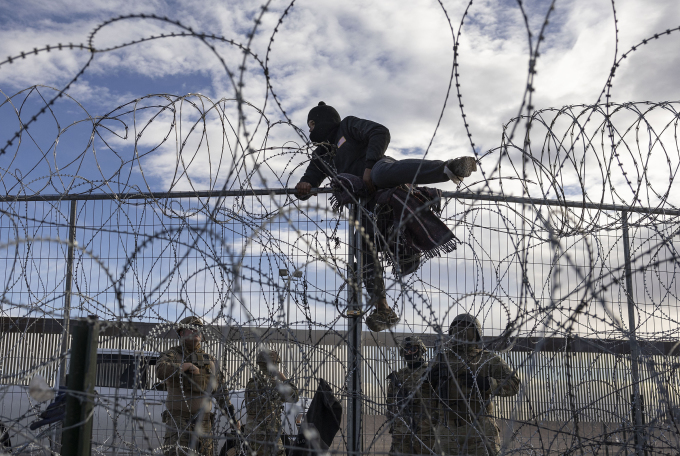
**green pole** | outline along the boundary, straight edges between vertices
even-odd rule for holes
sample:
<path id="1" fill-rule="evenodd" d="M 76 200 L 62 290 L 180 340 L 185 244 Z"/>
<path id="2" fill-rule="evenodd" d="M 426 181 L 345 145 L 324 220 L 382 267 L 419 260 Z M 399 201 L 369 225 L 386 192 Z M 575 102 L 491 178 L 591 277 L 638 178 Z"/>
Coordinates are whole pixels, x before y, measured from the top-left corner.
<path id="1" fill-rule="evenodd" d="M 96 316 L 91 316 L 86 319 L 79 320 L 73 329 L 72 338 L 69 374 L 67 384 L 66 413 L 62 430 L 61 449 L 61 454 L 65 456 L 91 456 L 92 415 L 94 404 L 94 390 L 96 374 L 97 349 L 99 329 L 99 322 Z"/>

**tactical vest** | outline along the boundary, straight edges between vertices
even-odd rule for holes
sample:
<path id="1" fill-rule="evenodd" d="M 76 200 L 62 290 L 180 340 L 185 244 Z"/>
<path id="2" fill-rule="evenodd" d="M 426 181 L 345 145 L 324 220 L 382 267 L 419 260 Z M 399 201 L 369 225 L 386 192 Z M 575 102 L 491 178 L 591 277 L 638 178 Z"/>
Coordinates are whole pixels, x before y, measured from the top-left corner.
<path id="1" fill-rule="evenodd" d="M 249 380 L 246 390 L 246 406 L 248 418 L 247 420 L 248 426 L 252 429 L 256 428 L 260 431 L 272 430 L 277 431 L 281 426 L 281 414 L 283 405 L 283 401 L 277 388 L 277 384 L 274 378 L 259 374 Z"/>
<path id="2" fill-rule="evenodd" d="M 215 374 L 211 366 L 211 358 L 209 354 L 202 352 L 193 352 L 183 358 L 182 363 L 191 363 L 198 367 L 200 372 L 198 374 L 194 374 L 187 372 L 183 372 L 181 380 L 175 378 L 174 382 L 178 382 L 177 387 L 181 381 L 182 390 L 186 396 L 194 396 L 209 392 L 209 386 L 211 378 Z M 177 347 L 175 351 L 182 357 L 183 353 L 181 347 Z"/>
<path id="3" fill-rule="evenodd" d="M 432 424 L 437 421 L 437 400 L 427 372 L 427 365 L 425 364 L 413 370 L 407 367 L 392 373 L 388 378 L 392 383 L 393 405 L 395 412 L 398 416 L 393 425 L 393 433 L 420 433 L 422 428 L 429 429 Z"/>
<path id="4" fill-rule="evenodd" d="M 444 413 L 449 423 L 458 423 L 462 420 L 468 422 L 472 421 L 470 414 L 470 409 L 475 414 L 493 415 L 494 411 L 493 401 L 485 401 L 473 387 L 473 389 L 461 388 L 466 395 L 461 397 L 460 392 L 453 381 L 449 379 L 448 384 L 448 404 Z M 468 372 L 474 372 L 474 374 L 480 377 L 490 376 L 490 370 L 495 359 L 495 355 L 485 350 L 478 353 L 469 354 L 469 353 L 458 354 L 454 352 L 448 352 L 448 366 L 453 375 L 458 378 Z"/>

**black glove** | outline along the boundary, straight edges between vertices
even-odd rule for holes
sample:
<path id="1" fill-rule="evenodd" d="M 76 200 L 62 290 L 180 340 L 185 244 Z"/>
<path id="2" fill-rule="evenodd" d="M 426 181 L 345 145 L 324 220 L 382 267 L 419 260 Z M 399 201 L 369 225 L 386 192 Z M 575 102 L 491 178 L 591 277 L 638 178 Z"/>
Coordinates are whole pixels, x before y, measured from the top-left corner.
<path id="1" fill-rule="evenodd" d="M 491 388 L 491 384 L 490 377 L 480 376 L 474 376 L 471 372 L 466 372 L 459 375 L 458 378 L 459 382 L 465 386 L 470 389 L 476 385 L 481 392 L 488 392 Z"/>

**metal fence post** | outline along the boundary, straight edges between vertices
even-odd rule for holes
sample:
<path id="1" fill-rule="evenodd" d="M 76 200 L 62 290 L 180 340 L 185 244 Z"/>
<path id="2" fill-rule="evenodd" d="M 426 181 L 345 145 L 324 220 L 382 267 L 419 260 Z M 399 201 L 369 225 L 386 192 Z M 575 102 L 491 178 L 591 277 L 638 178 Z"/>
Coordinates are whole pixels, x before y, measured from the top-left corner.
<path id="1" fill-rule="evenodd" d="M 354 287 L 348 285 L 348 318 L 347 351 L 348 360 L 347 367 L 347 390 L 348 394 L 347 413 L 347 451 L 349 455 L 359 456 L 362 451 L 362 420 L 361 399 L 362 395 L 361 368 L 362 296 L 362 261 L 361 248 L 362 244 L 361 221 L 361 202 L 351 207 L 348 228 L 349 235 L 348 244 L 348 277 L 355 278 Z"/>
<path id="2" fill-rule="evenodd" d="M 635 303 L 633 299 L 633 289 L 629 234 L 628 225 L 628 211 L 622 211 L 622 221 L 624 252 L 624 262 L 626 281 L 626 292 L 628 309 L 629 327 L 630 333 L 629 340 L 631 352 L 631 373 L 633 385 L 633 395 L 632 414 L 634 415 L 635 429 L 635 446 L 637 456 L 643 456 L 643 450 L 645 445 L 644 440 L 640 385 L 639 365 L 640 349 L 636 337 L 635 307 Z"/>
<path id="3" fill-rule="evenodd" d="M 67 255 L 64 302 L 63 327 L 64 329 L 61 344 L 61 352 L 62 358 L 60 363 L 59 378 L 58 385 L 63 385 L 66 378 L 66 372 L 65 367 L 66 363 L 65 356 L 69 348 L 70 324 L 70 314 L 72 290 L 72 282 L 74 255 L 75 228 L 77 204 L 77 200 L 70 200 L 70 206 L 69 229 L 69 242 Z"/>
<path id="4" fill-rule="evenodd" d="M 99 330 L 99 322 L 96 316 L 91 316 L 78 322 L 73 329 L 73 341 L 71 352 L 68 383 L 67 384 L 68 390 L 66 400 L 65 415 L 62 433 L 62 439 L 61 454 L 72 456 L 89 456 L 91 452 L 91 438 L 93 422 L 94 394 L 96 375 L 97 350 Z"/>
<path id="5" fill-rule="evenodd" d="M 63 316 L 63 332 L 61 342 L 61 359 L 59 364 L 58 377 L 55 383 L 55 387 L 65 385 L 67 372 L 66 371 L 66 354 L 69 348 L 70 334 L 70 313 L 72 292 L 75 233 L 75 228 L 77 208 L 77 200 L 70 200 L 69 221 L 69 232 L 68 236 L 69 242 L 67 254 Z M 54 451 L 60 452 L 61 440 L 62 433 L 56 430 L 53 432 Z"/>

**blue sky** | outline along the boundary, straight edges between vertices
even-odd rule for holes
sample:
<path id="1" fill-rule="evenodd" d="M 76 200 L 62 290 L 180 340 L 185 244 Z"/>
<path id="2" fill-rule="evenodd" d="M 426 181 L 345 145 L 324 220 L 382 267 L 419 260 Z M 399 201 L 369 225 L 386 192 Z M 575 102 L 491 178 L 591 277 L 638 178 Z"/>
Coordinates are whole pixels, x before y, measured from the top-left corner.
<path id="1" fill-rule="evenodd" d="M 350 114 L 382 122 L 392 131 L 391 155 L 415 155 L 444 158 L 472 152 L 454 90 L 443 108 L 452 69 L 452 35 L 446 15 L 457 34 L 466 2 L 442 2 L 447 12 L 435 1 L 417 0 L 396 8 L 392 2 L 296 2 L 279 26 L 268 58 L 273 89 L 293 123 L 305 130 L 306 111 L 321 99 L 336 107 L 342 116 Z M 525 88 L 529 58 L 528 35 L 517 2 L 476 1 L 469 10 L 461 32 L 459 69 L 462 98 L 473 141 L 480 152 L 500 146 L 503 124 L 519 112 Z M 212 2 L 158 2 L 98 1 L 24 2 L 18 6 L 0 1 L 0 55 L 15 55 L 49 43 L 86 43 L 90 32 L 104 21 L 121 14 L 146 13 L 177 19 L 194 30 L 246 43 L 260 6 L 246 1 Z M 93 116 L 103 115 L 119 105 L 150 93 L 180 94 L 200 93 L 215 101 L 236 95 L 219 60 L 204 43 L 193 37 L 175 37 L 130 46 L 99 54 L 69 92 Z M 615 57 L 615 28 L 610 1 L 556 1 L 538 62 L 533 105 L 540 109 L 597 101 Z M 624 62 L 613 84 L 614 101 L 677 100 L 678 36 L 677 32 L 642 47 Z M 87 50 L 42 52 L 0 67 L 0 88 L 6 96 L 37 83 L 62 88 L 90 57 Z M 673 1 L 616 1 L 619 55 L 642 39 L 678 25 L 680 13 Z M 99 29 L 93 41 L 97 49 L 123 44 L 143 37 L 181 31 L 178 27 L 147 18 L 118 21 Z M 265 106 L 266 87 L 261 68 L 251 58 L 246 65 L 244 98 L 263 110 L 272 122 L 285 119 L 270 95 Z M 272 1 L 250 45 L 253 52 L 263 59 L 278 21 L 288 2 Z M 177 188 L 166 166 L 152 172 L 159 162 L 177 161 L 174 147 L 165 147 L 149 156 L 147 183 L 153 191 Z M 546 1 L 523 2 L 534 41 L 550 3 Z M 230 70 L 238 73 L 243 53 L 222 42 L 215 47 Z M 280 146 L 291 140 L 303 144 L 296 132 L 288 126 L 272 130 L 267 146 Z M 63 143 L 53 163 L 61 165 L 88 142 Z M 25 144 L 20 157 L 12 161 L 12 167 L 27 170 L 36 162 L 36 153 Z M 210 182 L 198 161 L 194 166 L 195 185 L 218 186 L 226 182 Z M 115 145 L 130 165 L 133 137 Z M 52 129 L 40 127 L 43 152 L 55 138 Z M 3 121 L 0 142 L 16 131 L 16 123 Z M 57 116 L 72 120 L 84 114 L 72 105 Z M 282 175 L 284 161 L 277 158 L 267 163 Z M 258 122 L 258 113 L 246 112 L 248 125 Z M 496 158 L 481 164 L 490 172 L 498 165 Z M 3 120 L 13 117 L 5 105 L 0 111 Z M 156 144 L 158 139 L 145 132 L 147 145 Z M 95 139 L 95 151 L 107 148 Z M 220 165 L 228 169 L 233 163 L 226 159 Z M 443 109 L 442 120 L 435 137 L 434 132 Z M 34 113 L 29 104 L 24 119 Z M 303 153 L 291 160 L 304 161 Z M 244 164 L 251 171 L 254 163 Z"/>

